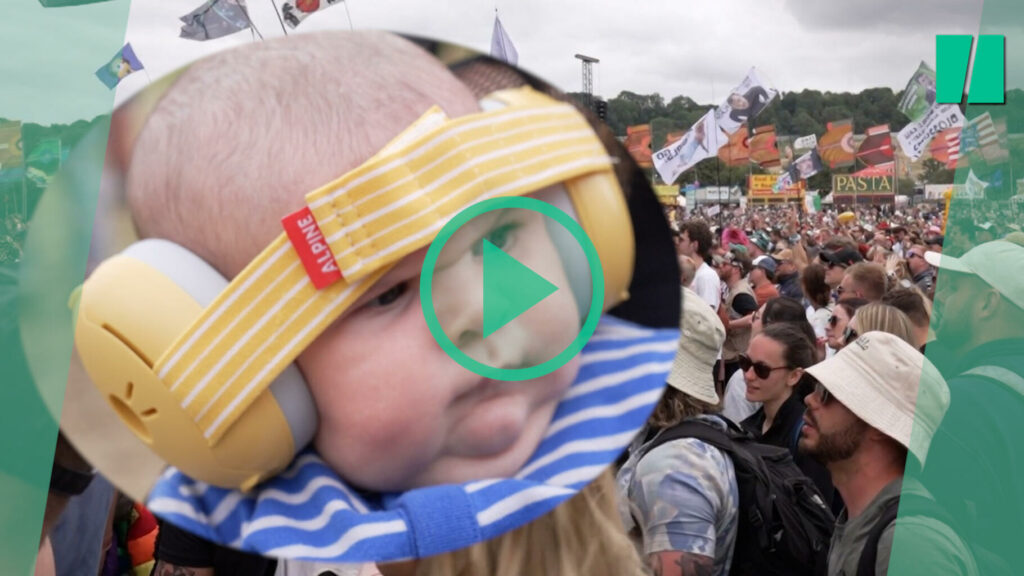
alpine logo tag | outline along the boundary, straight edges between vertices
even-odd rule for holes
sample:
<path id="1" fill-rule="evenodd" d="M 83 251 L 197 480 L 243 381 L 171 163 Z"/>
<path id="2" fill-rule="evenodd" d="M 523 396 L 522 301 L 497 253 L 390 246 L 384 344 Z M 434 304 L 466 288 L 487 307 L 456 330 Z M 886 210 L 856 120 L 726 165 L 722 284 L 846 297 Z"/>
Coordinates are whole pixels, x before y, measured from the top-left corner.
<path id="1" fill-rule="evenodd" d="M 319 290 L 331 285 L 341 279 L 342 275 L 338 267 L 333 254 L 308 206 L 289 215 L 282 219 L 282 224 L 293 247 L 296 251 L 314 287 Z"/>

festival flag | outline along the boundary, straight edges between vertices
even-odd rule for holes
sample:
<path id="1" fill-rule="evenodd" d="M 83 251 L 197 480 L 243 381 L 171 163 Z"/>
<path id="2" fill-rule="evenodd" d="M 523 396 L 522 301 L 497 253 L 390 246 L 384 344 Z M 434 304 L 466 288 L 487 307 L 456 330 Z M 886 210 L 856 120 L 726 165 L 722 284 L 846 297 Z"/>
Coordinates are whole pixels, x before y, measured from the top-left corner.
<path id="1" fill-rule="evenodd" d="M 929 111 L 936 101 L 936 76 L 935 71 L 925 63 L 921 62 L 918 69 L 913 75 L 908 83 L 898 104 L 898 109 L 914 122 L 920 121 Z"/>
<path id="2" fill-rule="evenodd" d="M 850 166 L 854 164 L 855 154 L 853 143 L 853 123 L 852 119 L 827 123 L 827 131 L 819 141 L 818 151 L 823 162 L 828 164 L 831 169 Z"/>
<path id="3" fill-rule="evenodd" d="M 791 182 L 808 179 L 822 170 L 823 166 L 822 160 L 817 150 L 812 150 L 794 161 L 789 171 Z"/>
<path id="4" fill-rule="evenodd" d="M 928 147 L 933 137 L 941 131 L 951 128 L 962 127 L 966 121 L 958 106 L 950 104 L 934 104 L 919 121 L 909 123 L 896 135 L 902 152 L 913 161 L 917 161 Z"/>
<path id="5" fill-rule="evenodd" d="M 1009 161 L 1009 152 L 1006 143 L 1006 122 L 1002 117 L 994 121 L 989 112 L 985 112 L 969 121 L 961 134 L 961 150 L 965 155 L 977 150 L 985 163 L 993 165 Z"/>
<path id="6" fill-rule="evenodd" d="M 180 33 L 180 38 L 202 41 L 219 38 L 251 27 L 251 22 L 248 15 L 245 0 L 209 0 L 190 13 L 179 18 L 183 23 Z"/>
<path id="7" fill-rule="evenodd" d="M 821 211 L 821 196 L 816 192 L 809 191 L 805 194 L 804 201 L 805 210 L 807 214 L 815 214 Z"/>
<path id="8" fill-rule="evenodd" d="M 760 79 L 755 68 L 751 68 L 744 80 L 735 88 L 731 91 L 725 102 L 718 107 L 715 113 L 717 122 L 720 129 L 730 135 L 735 133 L 743 123 L 747 123 L 759 114 L 779 93 Z"/>
<path id="9" fill-rule="evenodd" d="M 20 121 L 0 121 L 0 170 L 4 170 L 17 167 L 22 165 L 24 157 L 22 147 L 22 125 Z"/>
<path id="10" fill-rule="evenodd" d="M 780 174 L 772 188 L 774 193 L 778 193 L 782 190 L 787 189 L 793 186 L 795 182 L 793 174 L 789 169 Z"/>
<path id="11" fill-rule="evenodd" d="M 795 150 L 809 150 L 817 147 L 818 143 L 816 135 L 813 134 L 805 136 L 794 139 L 793 146 Z"/>
<path id="12" fill-rule="evenodd" d="M 865 132 L 865 139 L 860 145 L 856 154 L 856 157 L 869 166 L 875 166 L 888 164 L 894 162 L 894 158 L 890 128 L 888 124 L 868 128 Z"/>
<path id="13" fill-rule="evenodd" d="M 495 18 L 491 42 L 491 56 L 514 66 L 518 64 L 518 53 L 511 39 L 506 32 L 496 13 Z"/>
<path id="14" fill-rule="evenodd" d="M 668 147 L 682 139 L 685 135 L 687 131 L 673 131 L 666 134 L 665 142 L 663 147 Z"/>
<path id="15" fill-rule="evenodd" d="M 96 75 L 110 90 L 117 86 L 119 82 L 132 73 L 143 69 L 144 68 L 141 62 L 136 56 L 130 44 L 126 43 L 108 63 L 101 67 L 96 71 Z"/>
<path id="16" fill-rule="evenodd" d="M 680 140 L 655 152 L 652 158 L 653 164 L 664 182 L 668 184 L 674 183 L 681 174 L 700 161 L 710 157 L 722 148 L 726 140 L 725 135 L 717 127 L 715 121 L 715 113 L 713 109 L 700 118 Z"/>
<path id="17" fill-rule="evenodd" d="M 652 137 L 649 123 L 644 125 L 628 126 L 625 145 L 631 156 L 638 165 L 642 168 L 649 168 L 653 166 L 652 159 L 651 141 Z"/>
<path id="18" fill-rule="evenodd" d="M 290 0 L 283 3 L 281 10 L 284 21 L 293 29 L 297 27 L 302 21 L 312 14 L 318 11 L 342 2 L 343 0 Z"/>
<path id="19" fill-rule="evenodd" d="M 965 183 L 966 197 L 973 198 L 984 198 L 984 191 L 988 184 L 976 176 L 972 170 L 970 170 L 967 179 Z"/>
<path id="20" fill-rule="evenodd" d="M 754 133 L 748 143 L 750 160 L 756 163 L 762 168 L 774 168 L 780 166 L 780 155 L 779 151 L 776 147 L 776 137 L 774 124 L 755 128 Z"/>
<path id="21" fill-rule="evenodd" d="M 728 137 L 727 143 L 718 150 L 718 156 L 720 160 L 728 166 L 742 166 L 750 162 L 749 136 L 747 126 L 742 126 L 738 130 Z"/>
<path id="22" fill-rule="evenodd" d="M 934 137 L 930 146 L 930 153 L 933 159 L 944 164 L 947 169 L 953 170 L 957 168 L 958 164 L 962 166 L 966 166 L 966 156 L 961 161 L 961 128 L 951 128 L 941 132 Z"/>

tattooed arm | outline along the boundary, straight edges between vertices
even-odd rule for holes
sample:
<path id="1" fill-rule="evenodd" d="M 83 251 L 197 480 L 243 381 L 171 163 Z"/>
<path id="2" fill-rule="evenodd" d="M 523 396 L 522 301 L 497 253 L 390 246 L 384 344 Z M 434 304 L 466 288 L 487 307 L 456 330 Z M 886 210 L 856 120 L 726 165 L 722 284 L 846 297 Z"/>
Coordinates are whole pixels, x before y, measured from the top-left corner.
<path id="1" fill-rule="evenodd" d="M 213 569 L 209 567 L 204 567 L 200 568 L 177 566 L 164 561 L 158 561 L 155 565 L 153 570 L 150 576 L 215 576 Z"/>
<path id="2" fill-rule="evenodd" d="M 674 551 L 666 551 L 653 554 L 648 557 L 654 576 L 710 576 L 713 572 L 713 558 L 698 554 Z"/>

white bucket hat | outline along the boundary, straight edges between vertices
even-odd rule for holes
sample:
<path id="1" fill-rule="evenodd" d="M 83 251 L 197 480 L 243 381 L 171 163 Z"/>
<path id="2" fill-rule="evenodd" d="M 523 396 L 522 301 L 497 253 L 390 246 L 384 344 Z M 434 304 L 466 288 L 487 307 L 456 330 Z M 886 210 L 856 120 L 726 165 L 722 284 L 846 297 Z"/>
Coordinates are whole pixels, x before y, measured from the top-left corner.
<path id="1" fill-rule="evenodd" d="M 715 388 L 714 379 L 714 365 L 725 339 L 725 327 L 713 309 L 696 292 L 684 287 L 682 291 L 682 304 L 683 314 L 679 344 L 667 382 L 670 386 L 699 400 L 716 406 L 720 401 Z"/>
<path id="2" fill-rule="evenodd" d="M 863 421 L 906 447 L 923 466 L 931 440 L 949 405 L 950 397 L 947 385 L 935 367 L 915 348 L 896 336 L 885 332 L 872 331 L 865 334 L 839 351 L 835 356 L 807 369 L 835 398 Z"/>

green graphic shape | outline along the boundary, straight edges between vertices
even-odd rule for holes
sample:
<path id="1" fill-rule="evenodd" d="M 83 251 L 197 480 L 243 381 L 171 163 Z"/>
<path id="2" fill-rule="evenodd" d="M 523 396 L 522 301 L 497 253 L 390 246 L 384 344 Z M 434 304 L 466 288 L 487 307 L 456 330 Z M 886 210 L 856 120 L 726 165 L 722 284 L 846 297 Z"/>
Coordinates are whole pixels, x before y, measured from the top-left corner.
<path id="1" fill-rule="evenodd" d="M 604 299 L 604 278 L 602 266 L 595 247 L 581 226 L 570 216 L 556 207 L 536 199 L 523 197 L 505 197 L 485 200 L 463 210 L 444 226 L 431 244 L 424 261 L 420 281 L 420 296 L 423 313 L 431 334 L 445 352 L 462 367 L 486 378 L 504 381 L 522 381 L 541 377 L 558 369 L 580 353 L 599 323 Z M 553 220 L 567 230 L 581 247 L 587 259 L 592 285 L 592 296 L 585 320 L 575 339 L 561 352 L 549 360 L 538 365 L 519 368 L 499 368 L 477 361 L 464 352 L 448 337 L 437 316 L 433 291 L 433 282 L 435 269 L 444 246 L 461 227 L 480 215 L 493 211 L 512 208 L 533 210 Z"/>
<path id="2" fill-rule="evenodd" d="M 968 100 L 969 104 L 1003 104 L 1005 100 L 1005 38 L 1000 35 L 979 35 L 972 67 L 970 63 L 973 37 L 969 35 L 936 35 L 936 99 L 938 103 L 957 104 L 962 103 L 968 68 L 972 71 Z"/>
<path id="3" fill-rule="evenodd" d="M 66 303 L 69 292 L 84 277 L 108 136 L 109 116 L 114 104 L 114 93 L 96 79 L 94 71 L 124 44 L 129 2 L 121 0 L 67 8 L 47 8 L 37 0 L 21 2 L 3 2 L 0 11 L 0 36 L 11 46 L 17 46 L 17 54 L 0 59 L 0 118 L 21 123 L 22 152 L 28 157 L 49 139 L 60 139 L 61 154 L 32 168 L 44 168 L 46 179 L 36 170 L 21 174 L 0 166 L 0 194 L 13 202 L 5 207 L 5 218 L 15 212 L 24 226 L 15 236 L 6 238 L 0 268 L 0 363 L 4 384 L 0 389 L 0 491 L 4 504 L 0 517 L 0 550 L 4 574 L 31 575 L 37 557 L 58 428 L 70 362 L 73 323 Z M 61 172 L 50 173 L 50 166 L 61 165 Z M 56 559 L 58 564 L 70 561 L 65 557 Z"/>
<path id="4" fill-rule="evenodd" d="M 963 93 L 969 65 L 973 37 L 969 35 L 936 35 L 936 78 L 937 102 L 941 103 L 958 104 L 963 100 Z"/>
<path id="5" fill-rule="evenodd" d="M 559 288 L 507 254 L 488 240 L 483 239 L 483 336 L 486 338 L 557 291 Z"/>
<path id="6" fill-rule="evenodd" d="M 969 104 L 1003 104 L 1005 100 L 1005 40 L 1003 36 L 995 35 L 979 35 L 972 71 L 972 76 L 968 99 Z"/>

